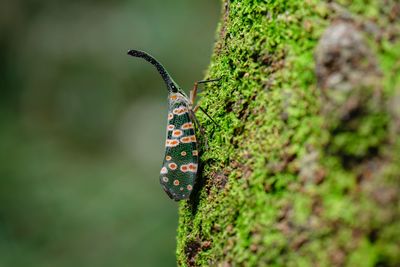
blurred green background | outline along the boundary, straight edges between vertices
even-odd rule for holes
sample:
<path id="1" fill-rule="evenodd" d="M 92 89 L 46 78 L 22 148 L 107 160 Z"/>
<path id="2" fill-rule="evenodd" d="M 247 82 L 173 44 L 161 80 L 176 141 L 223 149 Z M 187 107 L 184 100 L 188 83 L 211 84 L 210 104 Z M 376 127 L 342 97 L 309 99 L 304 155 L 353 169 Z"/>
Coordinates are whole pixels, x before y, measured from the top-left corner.
<path id="1" fill-rule="evenodd" d="M 158 58 L 183 88 L 190 88 L 195 80 L 202 79 L 211 54 L 219 12 L 219 1 L 151 0 L 78 1 L 64 0 L 3 0 L 0 4 L 0 214 L 0 266 L 175 266 L 175 240 L 177 221 L 177 204 L 168 198 L 159 185 L 158 178 L 163 154 L 167 109 L 167 91 L 155 69 L 143 60 L 129 57 L 125 53 L 131 48 L 146 50 Z"/>

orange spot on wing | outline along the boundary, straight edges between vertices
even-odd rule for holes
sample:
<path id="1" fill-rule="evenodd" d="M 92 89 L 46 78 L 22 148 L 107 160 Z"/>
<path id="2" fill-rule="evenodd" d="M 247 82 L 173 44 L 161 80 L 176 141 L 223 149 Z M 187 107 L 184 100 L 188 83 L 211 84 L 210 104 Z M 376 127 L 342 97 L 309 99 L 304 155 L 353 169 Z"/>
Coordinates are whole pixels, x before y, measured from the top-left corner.
<path id="1" fill-rule="evenodd" d="M 175 108 L 173 111 L 173 114 L 180 115 L 181 115 L 187 112 L 188 111 L 187 108 L 182 106 L 182 107 Z"/>
<path id="2" fill-rule="evenodd" d="M 172 159 L 171 156 L 168 155 L 164 158 L 168 161 Z"/>
<path id="3" fill-rule="evenodd" d="M 182 143 L 185 143 L 196 142 L 196 137 L 193 135 L 189 136 L 183 137 L 180 139 Z"/>
<path id="4" fill-rule="evenodd" d="M 184 134 L 183 133 L 181 130 L 174 130 L 172 134 L 172 136 L 177 137 L 178 137 Z"/>
<path id="5" fill-rule="evenodd" d="M 189 143 L 190 141 L 190 137 L 186 136 L 187 137 L 183 137 L 179 140 L 183 143 Z"/>
<path id="6" fill-rule="evenodd" d="M 176 187 L 177 186 L 180 184 L 179 181 L 180 180 L 174 180 L 173 183 Z"/>
<path id="7" fill-rule="evenodd" d="M 193 128 L 193 124 L 190 122 L 186 123 L 184 123 L 181 128 L 185 130 L 186 129 L 192 129 Z"/>
<path id="8" fill-rule="evenodd" d="M 198 151 L 197 150 L 193 150 L 192 153 L 193 156 L 198 156 Z"/>
<path id="9" fill-rule="evenodd" d="M 169 113 L 168 116 L 168 120 L 172 120 L 174 116 L 172 113 Z"/>
<path id="10" fill-rule="evenodd" d="M 171 140 L 170 144 L 171 142 L 171 145 L 175 146 L 179 144 L 179 141 L 177 140 Z"/>
<path id="11" fill-rule="evenodd" d="M 166 146 L 169 147 L 174 147 L 178 145 L 179 143 L 179 141 L 174 139 L 167 139 L 166 142 Z"/>
<path id="12" fill-rule="evenodd" d="M 162 174 L 167 174 L 168 172 L 168 171 L 166 167 L 162 167 L 162 168 L 160 172 Z"/>
<path id="13" fill-rule="evenodd" d="M 178 166 L 174 163 L 170 163 L 168 166 L 171 170 L 175 170 L 177 167 Z"/>
<path id="14" fill-rule="evenodd" d="M 190 192 L 192 190 L 192 186 L 190 185 L 188 185 L 187 188 Z"/>
<path id="15" fill-rule="evenodd" d="M 182 156 L 186 156 L 187 152 L 186 154 L 186 151 L 182 151 L 181 154 Z"/>
<path id="16" fill-rule="evenodd" d="M 190 163 L 188 167 L 189 169 L 189 171 L 196 172 L 197 170 L 197 164 L 191 163 Z"/>
<path id="17" fill-rule="evenodd" d="M 168 130 L 172 130 L 176 127 L 173 125 L 168 125 L 167 128 Z"/>
<path id="18" fill-rule="evenodd" d="M 183 172 L 187 172 L 188 170 L 188 166 L 186 165 L 182 165 L 180 168 L 181 171 Z"/>
<path id="19" fill-rule="evenodd" d="M 171 100 L 175 100 L 179 97 L 176 95 L 171 95 L 170 98 Z"/>

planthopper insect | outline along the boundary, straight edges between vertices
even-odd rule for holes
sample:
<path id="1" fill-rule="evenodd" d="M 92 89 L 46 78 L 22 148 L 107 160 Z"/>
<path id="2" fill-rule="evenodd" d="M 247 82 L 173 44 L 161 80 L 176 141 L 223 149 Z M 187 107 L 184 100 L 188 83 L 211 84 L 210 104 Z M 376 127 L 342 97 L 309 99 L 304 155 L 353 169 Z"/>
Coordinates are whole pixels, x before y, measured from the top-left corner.
<path id="1" fill-rule="evenodd" d="M 171 77 L 163 66 L 153 57 L 146 52 L 135 50 L 129 50 L 127 54 L 136 57 L 142 58 L 155 66 L 167 86 L 169 106 L 168 109 L 168 120 L 166 132 L 165 154 L 160 174 L 160 183 L 170 198 L 176 201 L 189 198 L 198 174 L 199 154 L 197 141 L 194 126 L 201 129 L 199 124 L 196 118 L 195 113 L 198 107 L 193 107 L 197 91 L 198 84 L 220 80 L 218 79 L 195 82 L 193 90 L 190 93 L 190 99 Z"/>

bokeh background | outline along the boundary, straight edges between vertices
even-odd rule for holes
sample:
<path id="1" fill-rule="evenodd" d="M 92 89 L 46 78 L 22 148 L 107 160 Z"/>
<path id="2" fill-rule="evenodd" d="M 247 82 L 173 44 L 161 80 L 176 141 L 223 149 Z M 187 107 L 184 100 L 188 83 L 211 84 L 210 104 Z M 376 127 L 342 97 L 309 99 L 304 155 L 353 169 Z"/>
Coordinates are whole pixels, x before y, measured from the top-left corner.
<path id="1" fill-rule="evenodd" d="M 158 179 L 163 153 L 167 110 L 166 89 L 154 68 L 143 60 L 129 57 L 125 53 L 131 48 L 146 50 L 158 58 L 183 88 L 190 88 L 195 80 L 202 79 L 211 55 L 219 12 L 219 1 L 151 0 L 76 1 L 72 0 L 2 0 L 0 6 L 0 266 L 75 266 L 175 266 L 175 240 L 177 221 L 177 204 L 169 199 L 159 185 Z"/>

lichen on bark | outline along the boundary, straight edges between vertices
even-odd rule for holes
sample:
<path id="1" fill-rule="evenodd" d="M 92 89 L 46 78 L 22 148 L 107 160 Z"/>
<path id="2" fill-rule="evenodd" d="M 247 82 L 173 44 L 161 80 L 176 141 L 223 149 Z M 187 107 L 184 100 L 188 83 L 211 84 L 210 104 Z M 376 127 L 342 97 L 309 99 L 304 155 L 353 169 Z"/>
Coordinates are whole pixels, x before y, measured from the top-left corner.
<path id="1" fill-rule="evenodd" d="M 190 200 L 180 202 L 177 255 L 178 264 L 184 266 L 400 266 L 400 197 L 400 4 L 396 1 L 300 1 L 296 0 L 260 1 L 251 0 L 235 1 L 224 0 L 222 4 L 221 22 L 217 31 L 217 40 L 207 76 L 222 79 L 217 85 L 208 86 L 201 96 L 201 104 L 219 125 L 215 127 L 206 116 L 199 115 L 201 123 L 205 126 L 209 147 L 202 155 L 202 173 Z"/>

